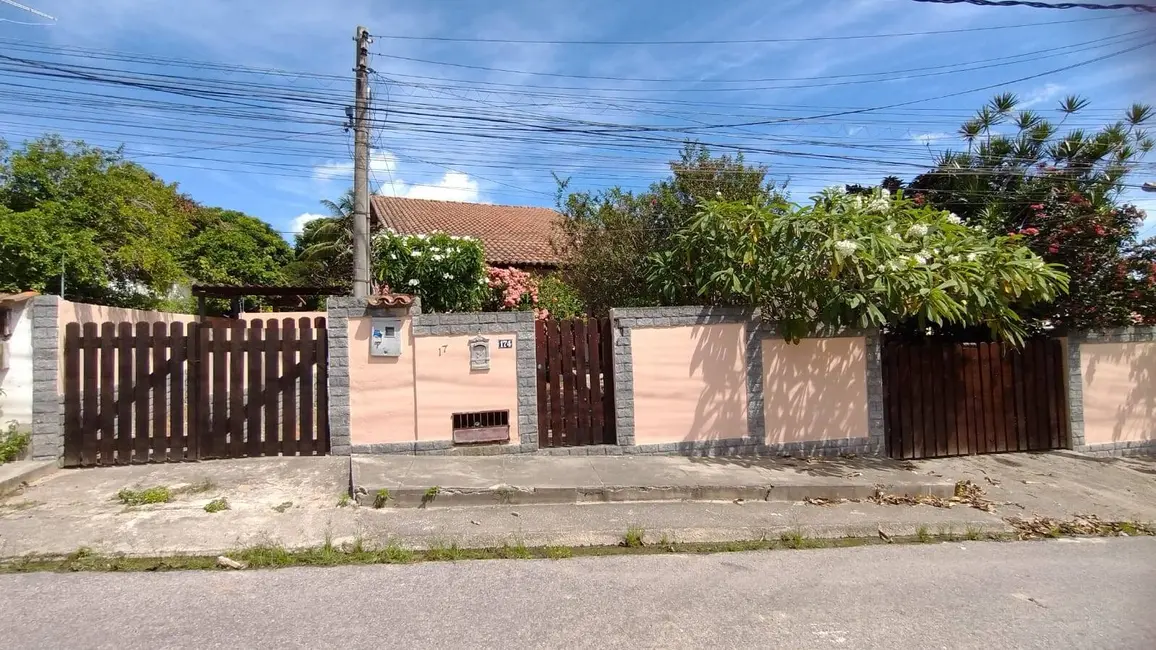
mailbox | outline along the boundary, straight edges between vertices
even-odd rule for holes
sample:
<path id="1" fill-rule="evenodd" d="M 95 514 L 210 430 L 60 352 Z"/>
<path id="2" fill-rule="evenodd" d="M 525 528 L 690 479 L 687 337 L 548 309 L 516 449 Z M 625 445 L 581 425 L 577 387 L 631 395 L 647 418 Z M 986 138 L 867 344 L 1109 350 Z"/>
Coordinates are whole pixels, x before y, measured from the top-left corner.
<path id="1" fill-rule="evenodd" d="M 370 355 L 377 357 L 399 357 L 402 351 L 401 324 L 400 319 L 393 319 L 373 318 L 372 323 L 372 330 L 370 340 Z"/>

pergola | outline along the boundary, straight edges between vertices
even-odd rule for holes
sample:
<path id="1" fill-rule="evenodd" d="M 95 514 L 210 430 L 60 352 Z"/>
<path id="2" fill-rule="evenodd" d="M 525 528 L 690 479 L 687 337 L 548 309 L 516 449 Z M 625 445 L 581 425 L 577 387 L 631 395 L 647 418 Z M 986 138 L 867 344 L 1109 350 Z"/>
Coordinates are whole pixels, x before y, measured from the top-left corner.
<path id="1" fill-rule="evenodd" d="M 213 285 L 197 284 L 192 286 L 192 295 L 197 298 L 198 306 L 198 315 L 201 319 L 206 317 L 206 298 L 226 298 L 231 300 L 231 310 L 234 315 L 241 313 L 241 299 L 248 297 L 275 297 L 279 298 L 296 297 L 308 297 L 338 295 L 343 295 L 348 292 L 347 288 L 331 286 L 323 287 L 251 285 Z"/>

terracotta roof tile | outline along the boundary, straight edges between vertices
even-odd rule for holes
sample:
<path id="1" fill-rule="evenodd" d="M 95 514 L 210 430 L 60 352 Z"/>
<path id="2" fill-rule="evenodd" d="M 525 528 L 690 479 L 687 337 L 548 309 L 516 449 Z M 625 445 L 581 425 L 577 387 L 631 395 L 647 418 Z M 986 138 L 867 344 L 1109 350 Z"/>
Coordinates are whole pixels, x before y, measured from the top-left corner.
<path id="1" fill-rule="evenodd" d="M 493 265 L 532 265 L 557 266 L 561 259 L 554 250 L 551 240 L 555 233 L 555 223 L 561 216 L 553 209 L 537 207 L 497 205 L 381 196 L 374 195 L 371 202 L 373 219 L 381 225 L 392 228 L 402 234 L 426 234 L 436 231 L 443 231 L 451 235 L 476 237 L 483 243 L 487 263 Z"/>

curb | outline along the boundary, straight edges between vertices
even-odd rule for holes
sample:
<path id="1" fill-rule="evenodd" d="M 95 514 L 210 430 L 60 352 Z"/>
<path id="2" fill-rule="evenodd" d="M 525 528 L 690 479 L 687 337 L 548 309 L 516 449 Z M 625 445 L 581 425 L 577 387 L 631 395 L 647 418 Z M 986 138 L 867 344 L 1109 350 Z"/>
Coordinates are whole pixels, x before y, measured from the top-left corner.
<path id="1" fill-rule="evenodd" d="M 949 498 L 954 495 L 955 484 L 951 482 L 931 482 L 878 485 L 860 483 L 835 482 L 827 483 L 780 485 L 720 486 L 716 485 L 534 487 L 499 485 L 484 488 L 438 487 L 436 495 L 429 495 L 429 488 L 397 487 L 387 488 L 371 485 L 357 485 L 353 492 L 358 505 L 372 505 L 380 488 L 389 491 L 388 507 L 421 507 L 432 506 L 447 507 L 509 505 L 540 505 L 672 501 L 765 501 L 794 502 L 809 499 L 864 499 L 874 496 L 878 490 L 900 496 L 930 496 Z"/>
<path id="2" fill-rule="evenodd" d="M 16 461 L 0 466 L 5 475 L 0 480 L 0 498 L 18 492 L 24 485 L 29 484 L 54 472 L 59 469 L 58 464 L 55 460 L 47 460 L 43 461 Z"/>

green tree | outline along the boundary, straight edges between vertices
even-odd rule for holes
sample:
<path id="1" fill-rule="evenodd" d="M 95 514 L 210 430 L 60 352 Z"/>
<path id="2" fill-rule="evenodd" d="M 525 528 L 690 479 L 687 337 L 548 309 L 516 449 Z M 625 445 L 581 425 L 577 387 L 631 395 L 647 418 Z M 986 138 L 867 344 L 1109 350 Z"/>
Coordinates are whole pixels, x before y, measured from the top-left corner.
<path id="1" fill-rule="evenodd" d="M 1121 119 L 1093 131 L 1077 128 L 1061 133 L 1063 122 L 1053 123 L 1032 110 L 1017 110 L 1018 100 L 1012 93 L 995 96 L 958 130 L 967 145 L 967 151 L 947 151 L 939 157 L 935 169 L 914 179 L 907 190 L 912 197 L 958 214 L 968 223 L 978 225 L 993 235 L 1013 233 L 1021 235 L 1025 244 L 1049 262 L 1064 265 L 1071 275 L 1070 292 L 1022 311 L 1033 328 L 1053 327 L 1083 329 L 1127 325 L 1138 317 L 1156 317 L 1156 304 L 1144 299 L 1149 268 L 1137 254 L 1144 213 L 1118 201 L 1128 175 L 1155 144 L 1145 126 L 1154 117 L 1152 107 L 1138 103 L 1125 110 Z M 1073 95 L 1060 102 L 1059 111 L 1066 116 L 1077 114 L 1088 106 L 1088 100 Z"/>
<path id="2" fill-rule="evenodd" d="M 604 314 L 609 308 L 652 305 L 663 301 L 677 303 L 695 299 L 693 295 L 661 295 L 654 292 L 645 275 L 645 262 L 650 255 L 668 249 L 670 235 L 694 217 L 700 203 L 707 199 L 746 202 L 778 197 L 775 185 L 766 180 L 766 167 L 746 164 L 742 155 L 712 157 L 707 147 L 687 143 L 678 160 L 670 162 L 671 176 L 654 184 L 646 191 L 637 194 L 617 187 L 602 191 L 566 193 L 568 182 L 559 181 L 558 207 L 563 216 L 560 237 L 553 243 L 565 260 L 562 278 L 576 290 L 581 300 L 592 313 Z"/>
<path id="3" fill-rule="evenodd" d="M 988 326 L 996 336 L 1019 342 L 1027 335 L 1013 306 L 1051 300 L 1066 289 L 1068 276 L 1024 247 L 1020 236 L 994 237 L 962 224 L 958 217 L 877 189 L 871 196 L 849 195 L 839 188 L 814 197 L 812 205 L 801 207 L 778 200 L 748 203 L 719 200 L 702 203 L 697 216 L 673 234 L 671 249 L 651 255 L 647 276 L 656 290 L 673 297 L 693 292 L 706 304 L 759 305 L 765 319 L 778 322 L 786 339 L 793 340 L 830 328 L 890 326 L 913 320 L 923 325 Z"/>
<path id="4" fill-rule="evenodd" d="M 376 234 L 373 239 L 373 277 L 383 290 L 421 296 L 423 311 L 446 312 L 477 311 L 491 292 L 487 282 L 482 245 L 475 238 L 453 236 L 443 233 L 411 235 L 399 235 L 387 230 Z"/>
<path id="5" fill-rule="evenodd" d="M 296 236 L 294 248 L 295 260 L 287 270 L 287 274 L 298 284 L 313 286 L 334 286 L 348 288 L 352 287 L 352 228 L 354 209 L 353 191 L 351 187 L 336 201 L 322 199 L 321 204 L 329 211 L 330 216 L 307 222 L 301 233 Z"/>
<path id="6" fill-rule="evenodd" d="M 217 208 L 199 208 L 192 219 L 192 232 L 181 252 L 181 263 L 192 281 L 209 284 L 235 284 L 280 285 L 286 282 L 284 269 L 292 261 L 293 253 L 287 242 L 264 221 L 236 211 Z M 246 298 L 244 308 L 248 311 L 258 311 L 267 304 L 259 298 Z M 213 311 L 224 309 L 224 304 L 216 304 Z"/>

